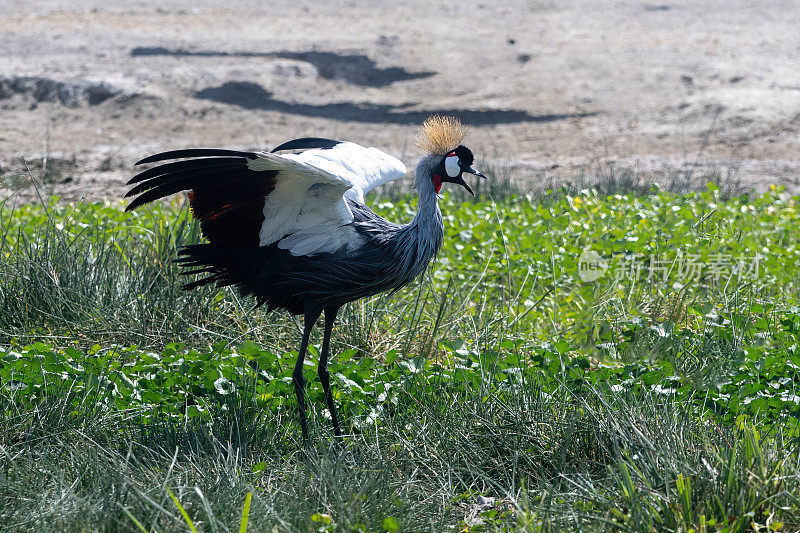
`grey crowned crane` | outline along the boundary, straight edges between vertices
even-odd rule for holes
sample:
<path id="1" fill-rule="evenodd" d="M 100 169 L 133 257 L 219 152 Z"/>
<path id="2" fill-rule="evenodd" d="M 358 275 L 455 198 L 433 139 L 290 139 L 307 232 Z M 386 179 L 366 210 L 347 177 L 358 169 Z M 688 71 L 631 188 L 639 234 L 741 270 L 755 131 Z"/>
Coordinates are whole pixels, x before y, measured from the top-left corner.
<path id="1" fill-rule="evenodd" d="M 377 186 L 406 175 L 404 163 L 375 148 L 321 138 L 306 138 L 289 141 L 267 153 L 212 149 L 192 149 L 164 152 L 142 159 L 138 164 L 177 160 L 142 171 L 127 183 L 134 186 L 125 197 L 135 196 L 126 211 L 180 191 L 187 191 L 191 209 L 208 243 L 182 247 L 176 260 L 185 268 L 183 275 L 203 274 L 207 275 L 184 285 L 185 290 L 215 282 L 217 286 L 234 285 L 242 294 L 254 296 L 258 305 L 304 315 L 304 329 L 293 377 L 304 441 L 308 438 L 303 366 L 311 330 L 324 310 L 324 335 L 318 371 L 337 438 L 342 435 L 331 390 L 327 366 L 331 333 L 339 308 L 346 303 L 389 290 L 397 290 L 423 273 L 443 242 L 443 222 L 436 196 L 444 182 L 460 184 L 472 193 L 462 176 L 464 172 L 486 178 L 472 167 L 474 154 L 461 144 L 467 129 L 455 118 L 434 116 L 424 122 L 417 143 L 427 152 L 415 169 L 415 187 L 419 196 L 418 213 L 410 224 L 395 224 L 380 217 L 364 204 L 364 195 Z M 275 154 L 285 150 L 305 150 L 298 154 Z"/>

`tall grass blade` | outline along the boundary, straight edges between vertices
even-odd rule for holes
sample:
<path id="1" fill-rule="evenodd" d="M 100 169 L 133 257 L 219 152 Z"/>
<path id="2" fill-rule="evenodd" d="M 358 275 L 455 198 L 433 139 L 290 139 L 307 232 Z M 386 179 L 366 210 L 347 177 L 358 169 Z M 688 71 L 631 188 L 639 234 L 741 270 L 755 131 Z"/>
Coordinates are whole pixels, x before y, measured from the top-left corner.
<path id="1" fill-rule="evenodd" d="M 175 504 L 185 521 L 188 526 L 193 533 L 198 533 L 198 531 L 194 525 L 191 519 L 186 511 L 179 501 L 170 489 L 167 489 L 167 492 Z"/>
<path id="2" fill-rule="evenodd" d="M 240 522 L 239 533 L 246 533 L 249 519 L 250 507 L 252 495 L 252 492 L 247 492 L 242 510 L 241 520 Z"/>

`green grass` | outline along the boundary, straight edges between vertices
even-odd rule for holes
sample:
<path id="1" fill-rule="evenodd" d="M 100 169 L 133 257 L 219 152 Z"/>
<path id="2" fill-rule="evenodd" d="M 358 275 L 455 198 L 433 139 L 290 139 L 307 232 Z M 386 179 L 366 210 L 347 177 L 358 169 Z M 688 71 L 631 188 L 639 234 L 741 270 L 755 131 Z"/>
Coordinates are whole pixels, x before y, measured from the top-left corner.
<path id="1" fill-rule="evenodd" d="M 777 190 L 761 195 L 728 196 L 715 187 L 689 194 L 649 190 L 633 194 L 604 194 L 591 190 L 525 195 L 505 184 L 472 201 L 453 194 L 441 202 L 447 228 L 441 253 L 422 281 L 392 297 L 380 296 L 346 307 L 334 333 L 331 372 L 347 438 L 342 446 L 334 444 L 312 358 L 306 368 L 312 409 L 310 447 L 302 447 L 290 377 L 299 336 L 298 322 L 282 313 L 265 314 L 229 290 L 182 291 L 174 259 L 176 247 L 199 241 L 198 227 L 176 203 L 126 215 L 118 205 L 52 203 L 0 209 L 0 519 L 8 530 L 235 531 L 458 531 L 465 530 L 706 531 L 797 530 L 800 526 L 798 435 L 800 412 L 800 309 L 796 276 L 800 235 L 798 199 Z M 375 198 L 376 211 L 393 220 L 411 220 L 415 199 L 395 193 Z M 599 257 L 608 269 L 598 280 L 581 281 L 582 257 Z"/>

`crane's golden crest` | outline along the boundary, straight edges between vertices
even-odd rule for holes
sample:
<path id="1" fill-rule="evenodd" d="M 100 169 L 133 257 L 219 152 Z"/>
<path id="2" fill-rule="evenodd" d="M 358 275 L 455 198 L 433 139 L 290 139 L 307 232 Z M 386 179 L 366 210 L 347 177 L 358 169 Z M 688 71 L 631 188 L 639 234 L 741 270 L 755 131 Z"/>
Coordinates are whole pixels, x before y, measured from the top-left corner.
<path id="1" fill-rule="evenodd" d="M 433 154 L 444 155 L 453 150 L 461 144 L 468 131 L 468 127 L 463 125 L 457 118 L 450 116 L 446 116 L 434 115 L 425 120 L 420 129 L 416 139 L 417 146 L 426 151 Z"/>

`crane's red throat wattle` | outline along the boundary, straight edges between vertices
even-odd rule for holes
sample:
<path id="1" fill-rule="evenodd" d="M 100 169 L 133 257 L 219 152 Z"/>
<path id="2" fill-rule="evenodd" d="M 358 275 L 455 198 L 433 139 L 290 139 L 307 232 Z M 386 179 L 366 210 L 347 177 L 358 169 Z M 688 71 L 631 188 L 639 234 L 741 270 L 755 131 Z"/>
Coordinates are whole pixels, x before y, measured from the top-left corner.
<path id="1" fill-rule="evenodd" d="M 432 180 L 435 188 L 435 192 L 438 194 L 440 192 L 442 185 L 442 178 L 439 174 L 435 174 L 432 176 Z"/>

